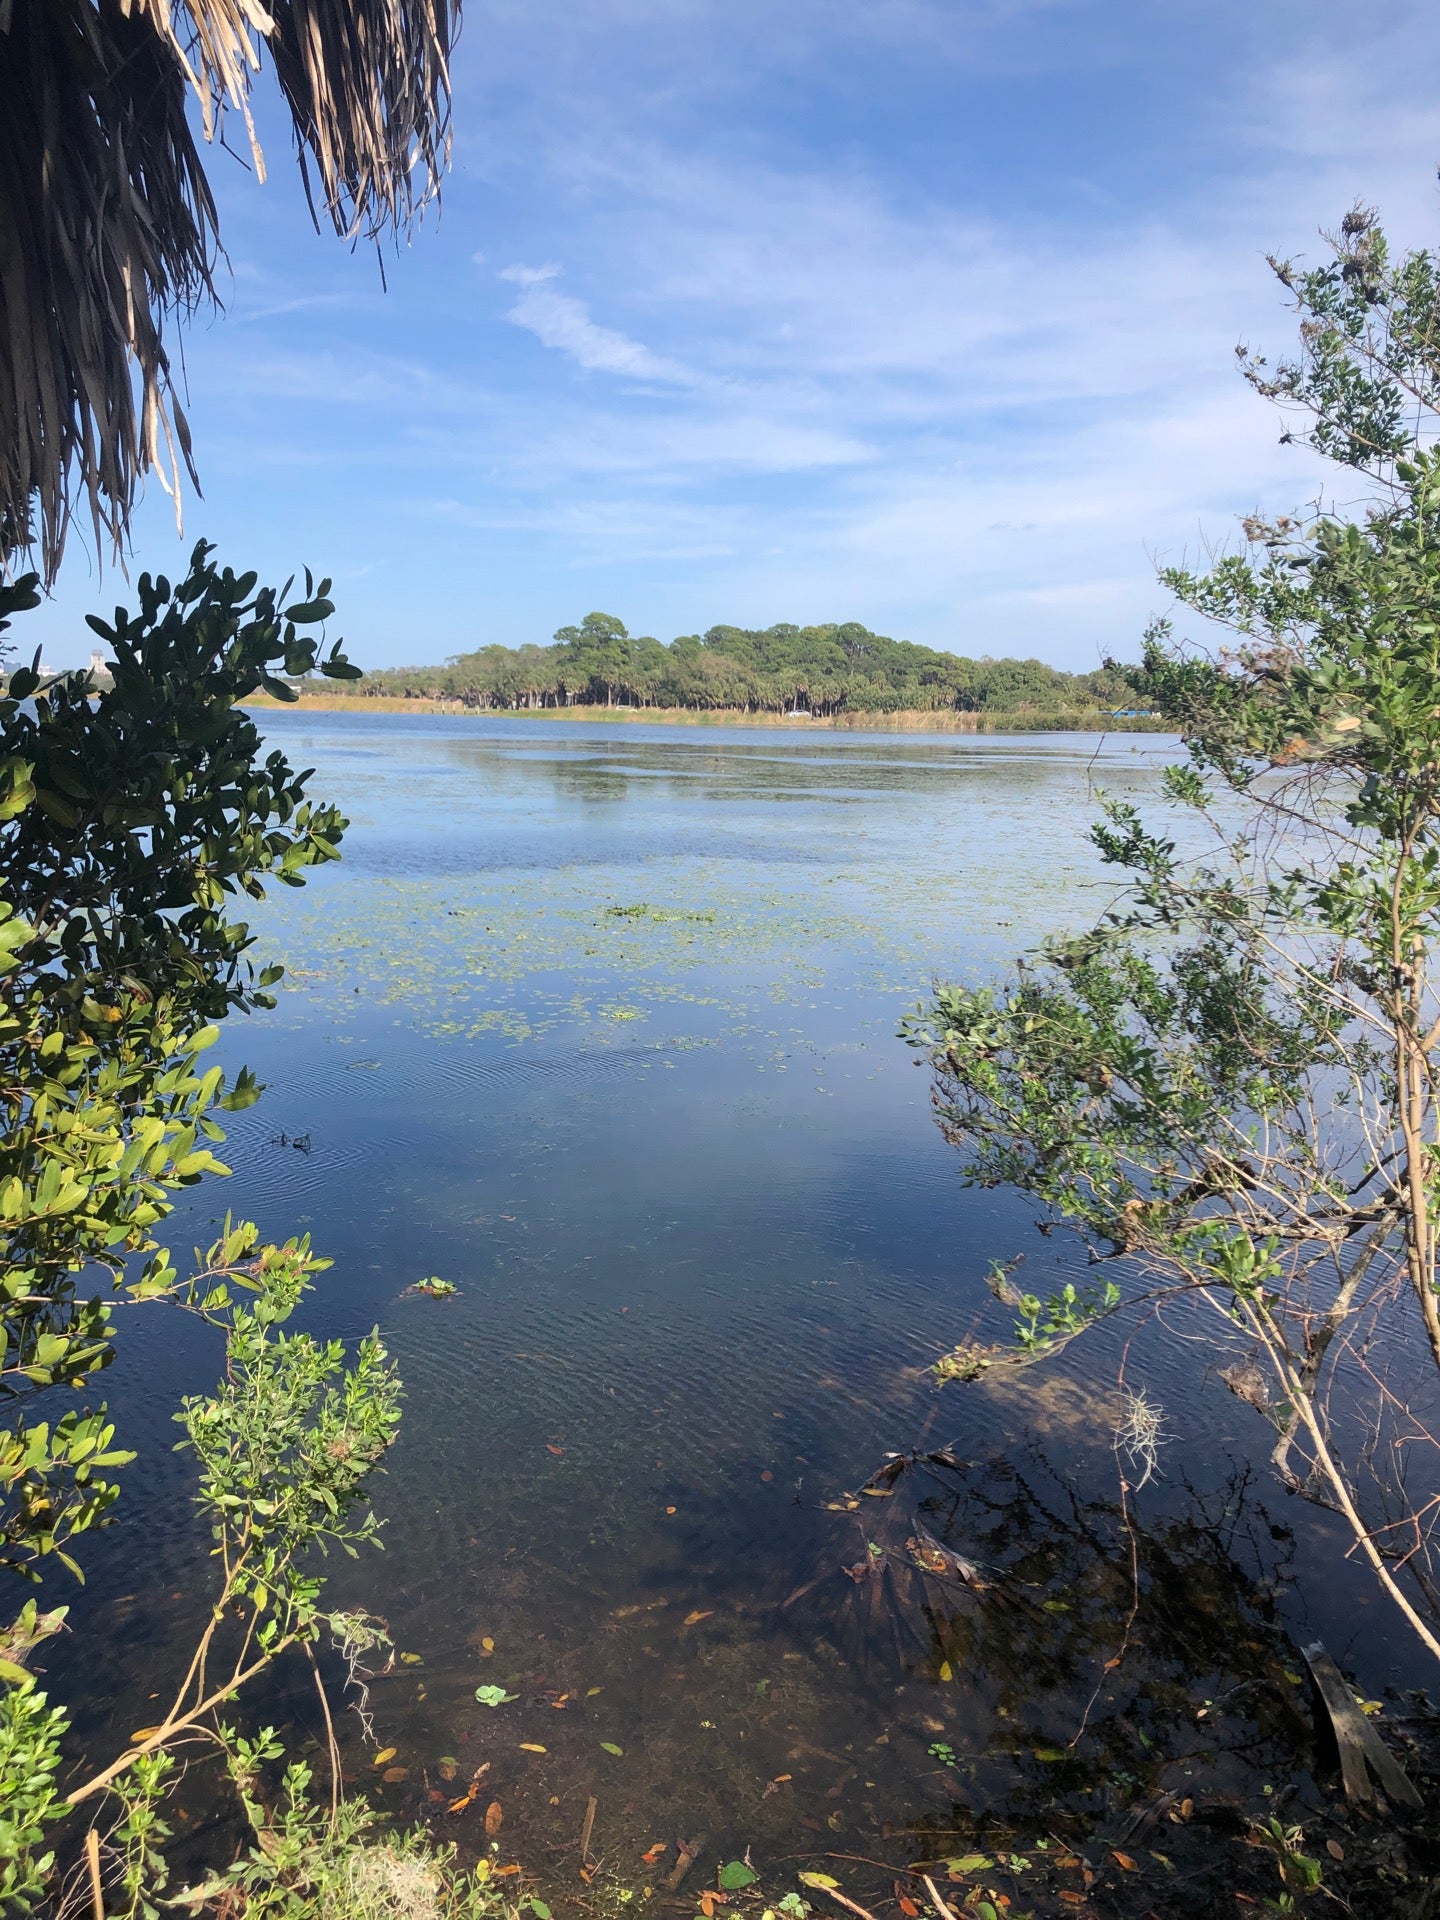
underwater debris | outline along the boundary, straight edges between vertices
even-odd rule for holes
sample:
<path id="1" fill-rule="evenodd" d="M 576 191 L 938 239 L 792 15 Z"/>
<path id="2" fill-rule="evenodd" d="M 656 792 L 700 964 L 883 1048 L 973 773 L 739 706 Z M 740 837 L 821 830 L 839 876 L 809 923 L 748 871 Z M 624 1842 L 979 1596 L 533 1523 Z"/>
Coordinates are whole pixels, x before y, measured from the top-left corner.
<path id="1" fill-rule="evenodd" d="M 1423 1800 L 1355 1700 L 1336 1665 L 1322 1644 L 1318 1641 L 1301 1648 L 1336 1738 L 1346 1799 L 1355 1804 L 1373 1805 L 1375 1794 L 1371 1773 L 1392 1805 L 1418 1810 L 1423 1807 Z"/>

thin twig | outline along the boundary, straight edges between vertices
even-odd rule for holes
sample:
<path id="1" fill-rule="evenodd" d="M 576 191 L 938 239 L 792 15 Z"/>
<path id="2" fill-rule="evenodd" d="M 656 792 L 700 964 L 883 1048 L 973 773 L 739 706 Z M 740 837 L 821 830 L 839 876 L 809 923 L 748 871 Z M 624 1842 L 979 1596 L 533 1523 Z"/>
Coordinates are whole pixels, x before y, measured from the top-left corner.
<path id="1" fill-rule="evenodd" d="M 941 1920 L 957 1920 L 954 1912 L 940 1894 L 933 1880 L 927 1875 L 923 1875 L 922 1879 Z"/>
<path id="2" fill-rule="evenodd" d="M 862 1906 L 836 1887 L 826 1887 L 822 1890 L 833 1899 L 863 1920 L 875 1920 L 875 1916 Z M 954 1916 L 950 1915 L 950 1920 L 954 1920 Z"/>
<path id="3" fill-rule="evenodd" d="M 580 1857 L 582 1869 L 590 1867 L 590 1846 L 598 1804 L 597 1797 L 593 1795 L 588 1798 L 580 1840 Z"/>
<path id="4" fill-rule="evenodd" d="M 87 1832 L 84 1845 L 85 1857 L 90 1884 L 94 1920 L 105 1920 L 104 1899 L 100 1865 L 100 1844 L 98 1830 L 92 1826 Z"/>
<path id="5" fill-rule="evenodd" d="M 312 1644 L 306 1642 L 305 1650 L 311 1669 L 325 1724 L 331 1779 L 331 1819 L 332 1831 L 337 1820 L 340 1798 L 343 1791 L 343 1776 L 341 1758 L 327 1697 Z"/>
<path id="6" fill-rule="evenodd" d="M 178 1732 L 202 1730 L 195 1725 L 203 1716 L 239 1690 L 245 1683 L 267 1667 L 276 1656 L 295 1642 L 299 1635 L 292 1634 L 283 1639 L 269 1652 L 246 1668 L 236 1670 L 229 1681 L 204 1700 L 189 1714 L 163 1725 L 144 1741 L 136 1744 L 129 1751 L 66 1797 L 66 1805 L 74 1806 L 107 1786 L 141 1756 L 168 1744 Z"/>

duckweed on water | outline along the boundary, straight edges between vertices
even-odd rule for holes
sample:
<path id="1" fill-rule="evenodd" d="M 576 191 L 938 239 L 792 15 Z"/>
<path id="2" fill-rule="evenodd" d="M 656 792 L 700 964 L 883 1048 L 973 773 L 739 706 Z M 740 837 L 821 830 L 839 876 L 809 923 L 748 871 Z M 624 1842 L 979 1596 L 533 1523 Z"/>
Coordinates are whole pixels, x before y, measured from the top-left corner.
<path id="1" fill-rule="evenodd" d="M 1265 1804 L 1259 1785 L 1299 1780 L 1286 1828 L 1331 1817 L 1310 1773 L 1283 1612 L 1291 1543 L 1268 1530 L 1231 1458 L 1196 1454 L 1143 1495 L 1139 1636 L 1112 1667 L 1135 1593 L 1109 1449 L 1083 1450 L 1104 1380 L 1068 1364 L 1013 1391 L 934 1389 L 933 1361 L 966 1338 L 999 1338 L 983 1273 L 1024 1226 L 996 1195 L 960 1188 L 893 1027 L 937 974 L 975 978 L 1068 912 L 1089 922 L 1088 869 L 1057 853 L 1085 802 L 1085 760 L 983 772 L 950 747 L 898 766 L 838 751 L 828 770 L 748 772 L 710 746 L 703 781 L 652 745 L 645 783 L 588 779 L 529 732 L 523 769 L 510 751 L 386 734 L 353 758 L 310 717 L 306 749 L 357 821 L 341 869 L 255 916 L 265 953 L 291 962 L 293 987 L 269 1026 L 236 1037 L 271 1086 L 257 1122 L 232 1129 L 235 1207 L 306 1224 L 337 1262 L 316 1299 L 327 1335 L 382 1323 L 409 1392 L 403 1433 L 379 1485 L 388 1549 L 377 1567 L 334 1570 L 337 1600 L 380 1613 L 422 1661 L 371 1680 L 371 1712 L 406 1776 L 375 1788 L 396 1821 L 430 1820 L 489 1872 L 525 1862 L 523 1896 L 565 1916 L 705 1912 L 720 1920 L 807 1919 L 795 1873 L 827 1873 L 868 1911 L 892 1920 L 896 1882 L 923 1916 L 928 1871 L 958 1914 L 1060 1914 L 1128 1879 L 1098 1839 L 1179 1792 L 1127 1852 L 1157 1913 L 1214 1912 L 1214 1860 Z M 163 1432 L 154 1437 L 150 1528 L 110 1537 L 154 1629 L 117 1647 L 111 1693 L 137 1712 L 156 1683 L 145 1664 L 183 1611 L 192 1553 Z M 955 1465 L 909 1470 L 883 1498 L 859 1490 L 884 1450 L 907 1451 L 949 1437 Z M 1276 1892 L 1275 1865 L 1256 1846 L 1228 1876 L 1262 1900 Z M 351 1715 L 340 1729 L 350 1775 L 377 1779 Z M 273 1713 L 308 1727 L 314 1696 L 304 1675 Z M 707 1848 L 674 1893 L 675 1840 L 704 1835 Z M 402 1297 L 415 1273 L 446 1276 L 454 1297 Z M 1036 1242 L 1027 1287 L 1052 1292 L 1047 1243 Z M 581 1880 L 579 1839 L 593 1799 L 593 1881 Z M 1189 1388 L 1153 1383 L 1178 1427 Z M 301 1155 L 269 1145 L 279 1126 L 313 1144 Z M 106 1389 L 151 1404 L 145 1375 Z M 719 1878 L 736 1862 L 760 1875 L 742 1890 Z"/>

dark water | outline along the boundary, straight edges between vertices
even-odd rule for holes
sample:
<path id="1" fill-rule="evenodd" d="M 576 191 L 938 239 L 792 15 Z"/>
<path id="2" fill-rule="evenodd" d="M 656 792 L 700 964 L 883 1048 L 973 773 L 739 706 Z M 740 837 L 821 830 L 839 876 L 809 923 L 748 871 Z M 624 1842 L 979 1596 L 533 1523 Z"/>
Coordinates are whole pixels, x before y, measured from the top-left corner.
<path id="1" fill-rule="evenodd" d="M 264 946 L 292 968 L 279 1010 L 227 1033 L 223 1053 L 256 1069 L 269 1091 L 230 1131 L 231 1180 L 210 1185 L 172 1236 L 186 1247 L 228 1208 L 278 1238 L 304 1227 L 332 1259 L 302 1323 L 350 1339 L 379 1323 L 408 1389 L 404 1433 L 376 1490 L 388 1549 L 334 1572 L 335 1600 L 382 1614 L 411 1662 L 374 1684 L 377 1735 L 410 1774 L 381 1798 L 403 1814 L 431 1812 L 441 1762 L 492 1763 L 482 1798 L 503 1803 L 502 1851 L 563 1882 L 588 1796 L 599 1799 L 595 1842 L 618 1886 L 640 1888 L 647 1844 L 704 1832 L 714 1851 L 872 1856 L 899 1835 L 944 1854 L 973 1834 L 1052 1832 L 1164 1785 L 1254 1797 L 1303 1741 L 1292 1639 L 1320 1635 L 1376 1688 L 1416 1677 L 1366 1578 L 1336 1563 L 1328 1524 L 1265 1480 L 1260 1422 L 1206 1380 L 1196 1350 L 1140 1338 L 1125 1372 L 1163 1411 L 1162 1475 L 1136 1498 L 1130 1533 L 1116 1504 L 1117 1343 L 1108 1337 L 1007 1389 L 934 1389 L 922 1368 L 965 1334 L 1004 1327 L 981 1282 L 990 1261 L 1025 1249 L 1037 1291 L 1074 1259 L 1011 1195 L 967 1191 L 928 1114 L 928 1081 L 894 1031 L 935 977 L 980 979 L 1046 932 L 1090 920 L 1111 891 L 1083 836 L 1095 792 L 1152 795 L 1164 742 L 1060 737 L 921 740 L 282 714 L 265 725 L 353 819 L 342 864 L 260 910 Z M 128 1472 L 124 1523 L 95 1544 L 77 1644 L 108 1650 L 60 1680 L 96 1753 L 139 1723 L 202 1615 L 207 1569 L 169 1419 L 179 1395 L 214 1379 L 214 1337 L 154 1313 L 135 1316 L 105 1390 L 140 1461 Z M 920 1526 L 979 1565 L 982 1590 L 920 1577 L 907 1544 Z M 954 1449 L 902 1476 L 887 1498 L 847 1499 L 894 1448 Z M 282 1677 L 269 1700 L 301 1745 L 315 1734 L 305 1696 Z M 444 1302 L 405 1293 L 431 1273 L 461 1289 Z M 475 1703 L 482 1682 L 520 1696 L 497 1710 Z M 345 1734 L 352 1769 L 372 1774 L 352 1720 Z"/>

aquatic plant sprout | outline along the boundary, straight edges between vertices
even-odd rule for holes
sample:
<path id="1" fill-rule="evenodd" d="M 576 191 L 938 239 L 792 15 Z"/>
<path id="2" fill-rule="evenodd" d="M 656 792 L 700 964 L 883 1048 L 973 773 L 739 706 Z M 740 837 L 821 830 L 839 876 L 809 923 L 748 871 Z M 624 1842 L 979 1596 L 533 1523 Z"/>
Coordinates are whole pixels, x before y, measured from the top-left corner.
<path id="1" fill-rule="evenodd" d="M 360 1724 L 363 1738 L 369 1745 L 374 1743 L 373 1715 L 371 1710 L 369 1682 L 380 1674 L 389 1672 L 393 1665 L 393 1640 L 382 1622 L 364 1610 L 337 1610 L 327 1617 L 335 1646 L 346 1666 L 345 1688 Z M 383 1655 L 384 1665 L 373 1667 L 367 1664 L 367 1656 Z"/>
<path id="2" fill-rule="evenodd" d="M 1126 1390 L 1124 1416 L 1116 1430 L 1117 1445 L 1133 1466 L 1143 1467 L 1143 1471 L 1133 1490 L 1137 1491 L 1159 1474 L 1158 1459 L 1159 1450 L 1166 1436 L 1163 1431 L 1164 1410 L 1149 1399 L 1145 1391 Z"/>

